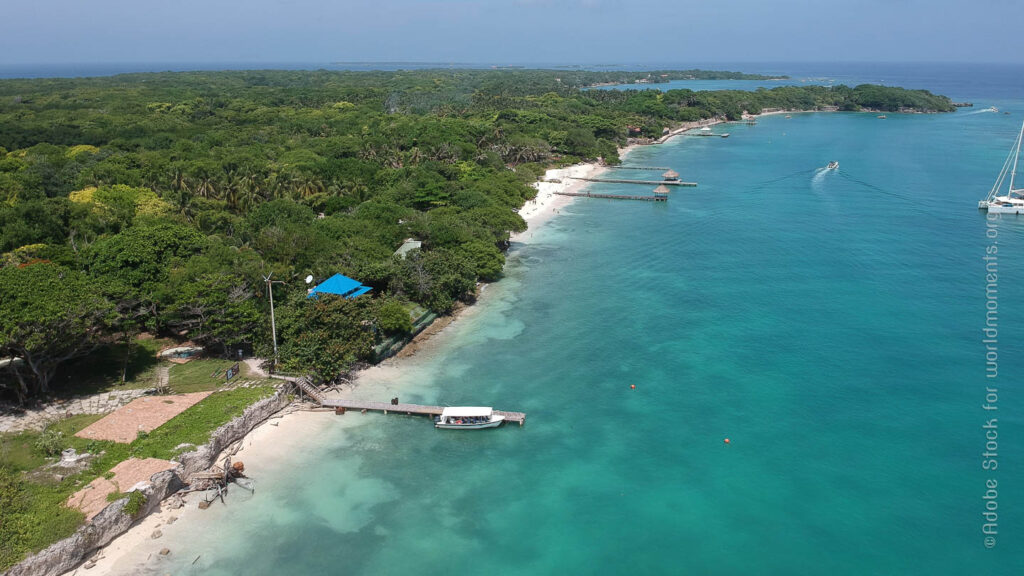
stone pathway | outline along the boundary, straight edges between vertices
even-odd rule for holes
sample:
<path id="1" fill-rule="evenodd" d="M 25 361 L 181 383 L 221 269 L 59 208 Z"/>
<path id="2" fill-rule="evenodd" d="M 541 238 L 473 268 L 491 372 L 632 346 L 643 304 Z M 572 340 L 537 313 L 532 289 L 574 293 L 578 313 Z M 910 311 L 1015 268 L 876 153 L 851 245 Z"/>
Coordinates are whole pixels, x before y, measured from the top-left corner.
<path id="1" fill-rule="evenodd" d="M 157 381 L 156 390 L 160 391 L 164 391 L 168 387 L 169 381 L 169 371 L 170 367 L 166 366 L 161 366 L 157 368 Z"/>
<path id="2" fill-rule="evenodd" d="M 19 413 L 7 411 L 0 412 L 0 433 L 9 432 L 18 432 L 28 430 L 41 430 L 49 423 L 71 414 L 103 414 L 111 412 L 137 398 L 152 392 L 152 389 L 129 389 L 101 393 L 96 395 L 75 397 L 55 401 L 37 408 L 27 409 Z"/>
<path id="3" fill-rule="evenodd" d="M 60 400 L 38 407 L 18 412 L 0 404 L 0 433 L 30 430 L 41 430 L 52 421 L 71 415 L 86 414 L 107 414 L 139 397 L 156 392 L 154 388 L 111 391 L 89 396 L 83 396 Z M 247 388 L 268 385 L 267 381 L 250 379 L 240 380 L 235 379 L 227 386 L 220 389 Z M 157 370 L 158 384 L 167 382 L 166 368 Z"/>
<path id="4" fill-rule="evenodd" d="M 109 504 L 107 496 L 115 491 L 128 492 L 139 483 L 144 482 L 148 483 L 153 475 L 162 471 L 175 469 L 179 463 L 170 461 L 152 458 L 142 459 L 131 458 L 119 463 L 110 471 L 113 475 L 110 479 L 103 477 L 96 478 L 91 483 L 68 498 L 66 505 L 78 508 L 86 514 L 86 520 L 91 520 Z"/>
<path id="5" fill-rule="evenodd" d="M 245 388 L 265 386 L 268 384 L 266 380 L 233 380 L 230 384 L 222 388 L 223 389 Z"/>
<path id="6" fill-rule="evenodd" d="M 135 440 L 140 432 L 150 432 L 202 400 L 212 393 L 208 391 L 180 394 L 140 397 L 77 432 L 75 436 L 87 439 L 105 440 L 124 443 L 130 443 Z"/>
<path id="7" fill-rule="evenodd" d="M 258 376 L 264 378 L 270 377 L 262 367 L 263 363 L 267 361 L 260 358 L 247 358 L 243 361 L 248 367 L 251 375 Z"/>

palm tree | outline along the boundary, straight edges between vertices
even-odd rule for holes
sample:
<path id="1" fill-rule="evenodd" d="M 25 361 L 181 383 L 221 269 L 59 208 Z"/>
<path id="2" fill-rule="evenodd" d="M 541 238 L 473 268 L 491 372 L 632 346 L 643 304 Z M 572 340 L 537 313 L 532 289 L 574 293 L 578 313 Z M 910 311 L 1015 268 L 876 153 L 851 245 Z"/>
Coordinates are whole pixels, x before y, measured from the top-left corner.
<path id="1" fill-rule="evenodd" d="M 194 213 L 192 207 L 194 195 L 188 187 L 182 186 L 168 195 L 175 209 L 190 222 L 193 221 Z"/>
<path id="2" fill-rule="evenodd" d="M 216 198 L 217 192 L 215 182 L 206 169 L 200 167 L 198 175 L 195 178 L 195 194 L 200 197 L 205 198 Z"/>
<path id="3" fill-rule="evenodd" d="M 353 182 L 348 182 L 343 186 L 345 195 L 349 196 L 361 203 L 369 199 L 370 195 L 370 192 L 367 186 Z"/>
<path id="4" fill-rule="evenodd" d="M 248 210 L 255 206 L 259 201 L 263 200 L 262 191 L 263 176 L 249 167 L 248 167 L 241 179 L 241 194 L 240 198 L 242 207 L 246 210 Z"/>
<path id="5" fill-rule="evenodd" d="M 282 176 L 277 173 L 272 173 L 263 181 L 263 197 L 269 200 L 283 197 L 284 185 Z"/>
<path id="6" fill-rule="evenodd" d="M 413 165 L 418 164 L 421 162 L 424 156 L 418 146 L 414 146 L 410 151 L 408 157 L 408 162 Z"/>
<path id="7" fill-rule="evenodd" d="M 176 167 L 172 173 L 171 182 L 171 190 L 174 192 L 180 192 L 189 188 L 188 178 L 183 171 L 178 167 Z"/>
<path id="8" fill-rule="evenodd" d="M 221 194 L 227 205 L 231 209 L 237 209 L 241 187 L 241 182 L 239 177 L 234 170 L 227 170 L 221 188 Z"/>
<path id="9" fill-rule="evenodd" d="M 433 160 L 440 162 L 449 164 L 454 163 L 458 160 L 458 153 L 449 142 L 443 142 L 433 150 L 431 156 Z"/>
<path id="10" fill-rule="evenodd" d="M 308 175 L 300 179 L 297 190 L 301 198 L 307 198 L 325 190 L 324 184 L 314 176 Z"/>

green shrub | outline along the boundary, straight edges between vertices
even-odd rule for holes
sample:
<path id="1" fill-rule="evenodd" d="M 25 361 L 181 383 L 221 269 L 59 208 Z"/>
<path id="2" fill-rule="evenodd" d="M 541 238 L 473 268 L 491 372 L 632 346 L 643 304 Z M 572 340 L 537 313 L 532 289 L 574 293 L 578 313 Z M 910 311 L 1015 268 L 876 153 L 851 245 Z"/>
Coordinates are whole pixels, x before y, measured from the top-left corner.
<path id="1" fill-rule="evenodd" d="M 48 428 L 41 434 L 34 444 L 34 448 L 37 452 L 46 456 L 54 456 L 60 453 L 65 447 L 64 436 L 62 432 Z"/>
<path id="2" fill-rule="evenodd" d="M 390 335 L 410 332 L 412 329 L 412 322 L 409 313 L 403 305 L 396 300 L 389 300 L 380 307 L 378 314 L 379 328 L 386 334 Z"/>
<path id="3" fill-rule="evenodd" d="M 122 509 L 122 512 L 135 519 L 141 512 L 147 501 L 146 495 L 137 490 L 129 493 L 128 495 L 128 501 Z"/>

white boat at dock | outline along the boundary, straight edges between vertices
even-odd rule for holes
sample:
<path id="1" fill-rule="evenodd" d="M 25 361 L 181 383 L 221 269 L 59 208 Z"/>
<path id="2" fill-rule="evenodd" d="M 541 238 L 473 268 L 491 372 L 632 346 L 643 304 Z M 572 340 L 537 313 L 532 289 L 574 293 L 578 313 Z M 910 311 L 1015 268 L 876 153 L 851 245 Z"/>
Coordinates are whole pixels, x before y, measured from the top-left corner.
<path id="1" fill-rule="evenodd" d="M 1015 188 L 1015 178 L 1021 147 L 1022 139 L 1024 139 L 1024 123 L 1022 123 L 1021 130 L 1009 155 L 1006 159 L 994 185 L 986 198 L 978 203 L 978 208 L 993 213 L 1024 214 L 1024 188 Z M 1005 195 L 1000 195 L 1007 174 L 1009 174 L 1009 184 Z"/>
<path id="2" fill-rule="evenodd" d="M 445 407 L 440 416 L 435 417 L 435 428 L 444 429 L 475 429 L 494 428 L 500 426 L 504 420 L 504 415 L 494 414 L 492 407 Z"/>

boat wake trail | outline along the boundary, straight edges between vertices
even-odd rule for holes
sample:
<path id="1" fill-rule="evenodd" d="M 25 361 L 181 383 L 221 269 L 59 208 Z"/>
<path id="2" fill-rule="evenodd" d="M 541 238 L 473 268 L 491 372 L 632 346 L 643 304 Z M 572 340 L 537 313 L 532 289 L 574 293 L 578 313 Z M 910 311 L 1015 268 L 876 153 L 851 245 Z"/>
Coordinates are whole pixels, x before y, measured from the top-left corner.
<path id="1" fill-rule="evenodd" d="M 834 171 L 824 167 L 815 169 L 815 173 L 812 179 L 812 187 L 817 189 L 822 181 L 826 178 L 829 173 Z"/>
<path id="2" fill-rule="evenodd" d="M 990 113 L 995 113 L 998 111 L 990 107 L 985 109 L 977 110 L 963 114 L 962 116 L 981 114 Z"/>
<path id="3" fill-rule="evenodd" d="M 748 192 L 761 191 L 770 186 L 796 177 L 811 174 L 824 169 L 822 168 L 817 168 L 815 169 L 798 171 L 790 174 L 762 182 L 754 185 L 747 189 Z"/>
<path id="4" fill-rule="evenodd" d="M 915 207 L 919 204 L 919 202 L 908 196 L 903 195 L 880 187 L 842 172 L 838 172 L 838 175 L 850 182 L 870 190 L 905 201 Z"/>

